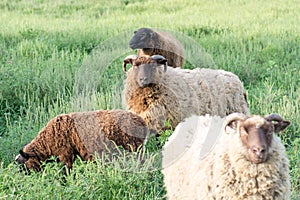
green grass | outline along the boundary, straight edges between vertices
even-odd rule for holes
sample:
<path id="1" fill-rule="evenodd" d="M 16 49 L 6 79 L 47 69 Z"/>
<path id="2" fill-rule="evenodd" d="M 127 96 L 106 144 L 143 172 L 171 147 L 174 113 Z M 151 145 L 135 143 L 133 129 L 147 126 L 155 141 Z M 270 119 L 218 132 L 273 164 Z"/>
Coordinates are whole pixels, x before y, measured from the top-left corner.
<path id="1" fill-rule="evenodd" d="M 122 60 L 126 55 L 134 53 L 127 45 L 133 31 L 141 27 L 151 27 L 170 31 L 185 45 L 187 59 L 184 68 L 192 68 L 196 66 L 215 68 L 231 71 L 238 75 L 247 89 L 251 112 L 263 115 L 277 112 L 292 123 L 281 137 L 286 147 L 290 163 L 290 170 L 293 194 L 293 200 L 300 197 L 300 142 L 299 138 L 300 132 L 300 69 L 300 5 L 298 0 L 285 1 L 279 0 L 270 2 L 257 0 L 253 1 L 195 1 L 172 0 L 160 1 L 134 0 L 94 1 L 39 0 L 33 1 L 5 0 L 0 2 L 0 134 L 0 199 L 45 199 L 51 197 L 55 199 L 163 199 L 165 194 L 162 182 L 163 177 L 159 169 L 153 170 L 153 166 L 146 166 L 142 169 L 132 161 L 134 167 L 126 171 L 118 170 L 119 161 L 104 163 L 99 159 L 95 164 L 87 163 L 77 160 L 74 169 L 64 182 L 61 176 L 61 165 L 55 163 L 47 164 L 42 173 L 33 173 L 29 176 L 19 173 L 12 161 L 23 145 L 31 141 L 42 127 L 53 117 L 61 113 L 84 110 L 125 108 L 120 100 L 125 76 L 121 67 Z M 156 159 L 152 153 L 160 150 L 159 142 L 164 142 L 169 132 L 157 141 L 152 139 L 147 147 L 151 159 Z"/>

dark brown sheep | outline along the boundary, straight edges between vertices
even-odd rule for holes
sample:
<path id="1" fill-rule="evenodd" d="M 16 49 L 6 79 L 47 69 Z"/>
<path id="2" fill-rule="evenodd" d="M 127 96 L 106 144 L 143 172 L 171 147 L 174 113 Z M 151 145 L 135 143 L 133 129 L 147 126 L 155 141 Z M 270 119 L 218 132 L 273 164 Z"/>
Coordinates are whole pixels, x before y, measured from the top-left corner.
<path id="1" fill-rule="evenodd" d="M 15 159 L 18 164 L 24 165 L 28 169 L 40 170 L 41 161 L 45 161 L 53 155 L 58 157 L 59 160 L 70 169 L 77 155 L 84 161 L 93 160 L 95 153 L 100 155 L 103 153 L 116 148 L 116 145 L 120 146 L 129 151 L 135 151 L 144 144 L 145 139 L 148 137 L 149 133 L 147 126 L 142 118 L 130 112 L 119 110 L 97 110 L 99 111 L 85 112 L 77 112 L 59 115 L 49 121 L 47 125 L 43 128 L 35 138 L 21 150 L 19 155 Z"/>
<path id="2" fill-rule="evenodd" d="M 152 56 L 153 55 L 161 55 L 165 57 L 168 61 L 168 65 L 174 67 L 182 67 L 184 62 L 184 49 L 181 43 L 175 38 L 167 32 L 155 31 L 149 28 L 141 28 L 134 32 L 134 35 L 131 39 L 129 43 L 130 48 L 134 49 L 138 49 L 137 53 L 139 56 L 146 55 Z"/>

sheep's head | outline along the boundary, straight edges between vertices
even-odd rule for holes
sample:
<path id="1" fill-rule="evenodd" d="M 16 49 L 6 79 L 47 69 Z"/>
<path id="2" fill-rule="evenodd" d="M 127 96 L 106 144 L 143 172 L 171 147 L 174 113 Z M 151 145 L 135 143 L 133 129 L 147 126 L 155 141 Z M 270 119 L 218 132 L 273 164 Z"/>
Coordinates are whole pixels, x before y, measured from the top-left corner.
<path id="1" fill-rule="evenodd" d="M 159 81 L 161 73 L 161 65 L 165 66 L 163 71 L 164 73 L 167 69 L 167 61 L 164 57 L 160 55 L 146 56 L 142 56 L 138 57 L 135 55 L 130 55 L 125 58 L 123 62 L 123 70 L 126 71 L 126 66 L 129 62 L 132 65 L 134 73 L 135 73 L 136 81 L 141 88 L 149 86 L 153 84 L 157 84 Z"/>
<path id="2" fill-rule="evenodd" d="M 28 173 L 28 170 L 33 169 L 37 171 L 41 170 L 40 169 L 40 163 L 37 157 L 35 156 L 31 156 L 30 154 L 26 153 L 22 150 L 20 150 L 18 155 L 15 158 L 16 163 L 23 167 L 23 169 L 27 171 Z"/>
<path id="3" fill-rule="evenodd" d="M 135 49 L 143 49 L 148 50 L 146 49 L 154 48 L 155 46 L 154 41 L 158 40 L 155 38 L 157 37 L 155 32 L 152 29 L 148 28 L 141 28 L 136 31 L 134 31 L 134 35 L 131 39 L 129 43 L 130 48 Z"/>
<path id="4" fill-rule="evenodd" d="M 226 118 L 228 126 L 229 126 L 238 133 L 242 143 L 245 148 L 247 148 L 247 156 L 246 154 L 247 159 L 251 161 L 252 163 L 257 164 L 264 162 L 268 159 L 269 150 L 272 144 L 273 136 L 275 132 L 279 132 L 285 129 L 291 122 L 283 120 L 278 114 L 273 114 L 263 117 L 258 115 L 254 115 L 247 117 L 235 113 L 230 115 Z"/>

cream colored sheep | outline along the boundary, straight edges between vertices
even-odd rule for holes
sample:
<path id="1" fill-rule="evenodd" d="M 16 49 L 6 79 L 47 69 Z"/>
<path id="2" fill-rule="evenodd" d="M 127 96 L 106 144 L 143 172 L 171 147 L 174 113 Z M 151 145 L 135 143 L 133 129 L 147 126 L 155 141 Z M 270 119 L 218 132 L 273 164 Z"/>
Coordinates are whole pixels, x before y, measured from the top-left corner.
<path id="1" fill-rule="evenodd" d="M 274 134 L 285 129 L 290 123 L 282 119 L 279 115 L 273 114 L 266 117 L 255 115 L 248 117 L 242 114 L 235 113 L 228 116 L 224 120 L 218 117 L 202 116 L 188 119 L 177 127 L 163 148 L 163 165 L 164 183 L 166 187 L 168 199 L 177 200 L 191 200 L 195 199 L 200 200 L 204 199 L 211 200 L 231 199 L 238 200 L 286 200 L 290 199 L 290 189 L 289 163 L 286 155 L 284 146 L 279 137 Z"/>
<path id="2" fill-rule="evenodd" d="M 232 73 L 220 70 L 197 68 L 192 70 L 168 67 L 166 64 L 167 60 L 162 56 L 158 55 L 151 56 L 139 56 L 132 55 L 125 58 L 123 64 L 124 71 L 126 71 L 126 64 L 131 64 L 132 68 L 128 70 L 123 93 L 123 100 L 128 110 L 142 117 L 150 128 L 158 132 L 163 129 L 166 121 L 169 120 L 174 129 L 183 119 L 192 115 L 192 114 L 199 115 L 207 114 L 225 116 L 234 112 L 240 112 L 245 114 L 249 114 L 248 104 L 247 103 L 245 90 L 242 83 L 237 76 Z"/>

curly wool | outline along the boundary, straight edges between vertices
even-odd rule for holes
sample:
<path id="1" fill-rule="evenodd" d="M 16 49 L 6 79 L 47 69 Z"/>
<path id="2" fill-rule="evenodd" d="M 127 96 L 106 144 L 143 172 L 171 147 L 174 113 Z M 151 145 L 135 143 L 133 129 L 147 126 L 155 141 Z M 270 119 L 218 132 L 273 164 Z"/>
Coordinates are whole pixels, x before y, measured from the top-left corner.
<path id="1" fill-rule="evenodd" d="M 118 110 L 97 110 L 99 111 L 83 112 L 78 112 L 59 115 L 50 120 L 48 123 L 30 143 L 23 148 L 23 152 L 27 154 L 30 158 L 25 162 L 26 168 L 39 170 L 40 161 L 44 161 L 52 155 L 58 156 L 59 160 L 70 168 L 72 167 L 73 162 L 78 154 L 82 160 L 92 160 L 95 154 L 101 155 L 103 153 L 115 149 L 116 145 L 123 146 L 125 150 L 136 151 L 144 142 L 149 133 L 149 131 L 143 119 L 135 114 L 126 111 Z"/>
<path id="2" fill-rule="evenodd" d="M 132 151 L 137 151 L 138 148 L 143 145 L 143 143 L 148 134 L 148 130 L 144 120 L 140 117 L 132 113 L 121 110 L 102 110 L 104 111 L 82 112 L 77 112 L 68 114 L 74 119 L 74 122 L 78 135 L 83 142 L 90 153 L 94 153 L 96 152 L 100 154 L 101 150 L 105 149 L 104 143 L 111 149 L 115 148 L 115 144 L 123 147 L 127 150 Z"/>
<path id="3" fill-rule="evenodd" d="M 221 70 L 203 69 L 197 68 L 192 70 L 167 67 L 167 71 L 163 73 L 163 66 L 157 66 L 157 75 L 154 83 L 147 87 L 142 88 L 137 84 L 135 74 L 132 68 L 128 70 L 123 93 L 123 100 L 128 110 L 142 117 L 150 128 L 158 132 L 163 129 L 165 123 L 168 119 L 174 129 L 184 118 L 191 116 L 192 114 L 199 115 L 209 114 L 214 115 L 218 115 L 223 117 L 234 112 L 249 114 L 248 104 L 245 97 L 246 95 L 242 83 L 237 76 L 232 73 Z M 138 61 L 144 57 L 138 57 L 137 62 L 151 62 L 149 61 Z"/>
<path id="4" fill-rule="evenodd" d="M 191 145 L 190 150 L 173 164 L 163 169 L 163 173 L 165 177 L 164 181 L 167 189 L 167 195 L 169 199 L 210 199 L 219 200 L 223 199 L 250 200 L 285 200 L 290 199 L 290 187 L 289 164 L 284 147 L 279 137 L 274 136 L 269 153 L 268 161 L 255 165 L 246 158 L 247 150 L 242 144 L 238 134 L 232 134 L 222 133 L 218 141 L 212 151 L 203 159 L 199 159 L 199 153 L 203 147 L 203 143 L 205 138 L 209 132 L 209 126 L 214 118 L 206 116 L 206 118 L 202 117 L 198 118 L 200 122 L 199 131 L 195 136 L 194 141 Z M 180 134 L 189 134 L 184 132 L 180 132 Z M 172 139 L 168 143 L 172 143 Z"/>

